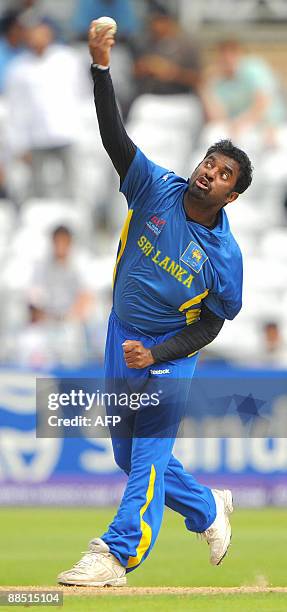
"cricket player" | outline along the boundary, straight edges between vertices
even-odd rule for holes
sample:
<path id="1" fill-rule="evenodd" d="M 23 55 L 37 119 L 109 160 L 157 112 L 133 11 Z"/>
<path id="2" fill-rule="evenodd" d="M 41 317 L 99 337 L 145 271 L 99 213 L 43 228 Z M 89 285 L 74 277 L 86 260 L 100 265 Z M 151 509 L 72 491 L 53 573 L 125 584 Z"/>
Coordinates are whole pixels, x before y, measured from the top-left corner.
<path id="1" fill-rule="evenodd" d="M 178 393 L 179 403 L 186 401 L 200 350 L 214 339 L 222 328 L 225 319 L 233 319 L 241 309 L 242 287 L 242 259 L 240 250 L 230 230 L 224 206 L 231 204 L 248 188 L 252 180 L 252 166 L 246 154 L 227 140 L 212 145 L 188 181 L 150 161 L 127 135 L 118 111 L 109 69 L 111 48 L 115 43 L 108 26 L 96 32 L 97 21 L 93 21 L 90 28 L 89 37 L 96 109 L 103 143 L 120 177 L 120 188 L 128 203 L 128 215 L 121 235 L 114 276 L 114 297 L 106 344 L 105 373 L 108 380 L 120 379 L 127 387 L 130 382 L 150 384 L 158 379 L 172 382 L 173 392 Z M 196 481 L 172 454 L 179 421 L 167 396 L 160 409 L 150 406 L 134 411 L 128 422 L 133 434 L 112 439 L 115 461 L 130 476 L 118 511 L 105 533 L 90 542 L 88 551 L 71 569 L 60 574 L 57 580 L 62 584 L 98 586 L 110 585 L 119 586 L 126 584 L 126 574 L 138 567 L 148 556 L 156 540 L 161 524 L 165 504 L 183 516 L 187 529 L 202 535 L 209 545 L 211 563 L 218 566 L 227 552 L 231 537 L 229 515 L 232 511 L 232 496 L 229 490 L 212 490 Z M 157 436 L 141 434 L 153 430 L 153 424 L 157 426 Z"/>

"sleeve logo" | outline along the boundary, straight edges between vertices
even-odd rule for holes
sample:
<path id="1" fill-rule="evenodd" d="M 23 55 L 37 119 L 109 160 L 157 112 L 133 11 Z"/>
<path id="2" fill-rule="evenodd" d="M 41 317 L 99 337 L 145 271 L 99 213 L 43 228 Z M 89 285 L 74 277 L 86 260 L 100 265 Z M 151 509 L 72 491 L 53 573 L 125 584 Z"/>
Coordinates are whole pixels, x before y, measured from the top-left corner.
<path id="1" fill-rule="evenodd" d="M 199 274 L 204 264 L 208 259 L 207 255 L 201 247 L 194 242 L 192 240 L 182 255 L 180 259 L 194 271 Z"/>
<path id="2" fill-rule="evenodd" d="M 162 177 L 162 179 L 165 183 L 168 179 L 171 173 L 170 172 L 166 174 Z"/>

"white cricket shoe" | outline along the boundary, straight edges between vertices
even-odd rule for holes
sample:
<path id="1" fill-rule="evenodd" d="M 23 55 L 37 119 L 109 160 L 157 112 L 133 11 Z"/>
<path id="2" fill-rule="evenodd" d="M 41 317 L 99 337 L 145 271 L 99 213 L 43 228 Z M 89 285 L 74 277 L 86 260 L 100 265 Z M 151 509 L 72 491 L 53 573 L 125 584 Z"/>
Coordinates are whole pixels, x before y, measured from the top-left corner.
<path id="1" fill-rule="evenodd" d="M 110 551 L 108 546 L 101 538 L 96 538 L 89 543 L 89 550 L 70 570 L 63 572 L 58 576 L 58 583 L 67 585 L 90 586 L 95 586 L 102 587 L 107 585 L 119 587 L 125 585 L 127 581 L 125 576 L 126 570 L 114 556 Z"/>
<path id="2" fill-rule="evenodd" d="M 210 563 L 213 565 L 219 565 L 225 557 L 231 542 L 231 527 L 229 519 L 229 514 L 231 514 L 233 510 L 233 505 L 232 494 L 230 490 L 212 490 L 216 505 L 217 513 L 215 520 L 207 530 L 201 534 L 202 539 L 206 540 L 210 548 Z"/>

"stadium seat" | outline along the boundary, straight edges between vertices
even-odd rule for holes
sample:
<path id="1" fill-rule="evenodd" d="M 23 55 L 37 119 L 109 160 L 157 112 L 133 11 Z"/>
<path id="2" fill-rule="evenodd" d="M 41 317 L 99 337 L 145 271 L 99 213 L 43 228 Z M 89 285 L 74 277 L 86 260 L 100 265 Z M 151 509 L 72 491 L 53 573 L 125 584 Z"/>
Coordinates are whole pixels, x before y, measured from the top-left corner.
<path id="1" fill-rule="evenodd" d="M 277 224 L 276 211 L 270 206 L 267 208 L 262 205 L 258 206 L 257 202 L 252 202 L 243 197 L 241 200 L 230 205 L 227 210 L 228 216 L 232 230 L 236 233 L 236 231 L 247 232 L 252 232 L 258 234 L 264 230 Z"/>
<path id="2" fill-rule="evenodd" d="M 208 352 L 212 355 L 220 355 L 228 359 L 244 364 L 244 360 L 249 359 L 249 364 L 257 353 L 259 344 L 259 331 L 258 326 L 255 321 L 240 321 L 239 317 L 232 322 L 226 321 L 219 335 L 208 347 Z"/>
<path id="3" fill-rule="evenodd" d="M 111 175 L 112 167 L 102 143 L 99 130 L 94 107 L 89 99 L 81 105 L 81 129 L 75 149 L 76 162 L 75 167 L 75 193 L 76 199 L 85 203 L 90 209 L 94 209 L 105 201 L 110 199 L 111 195 Z"/>
<path id="4" fill-rule="evenodd" d="M 109 211 L 107 217 L 108 224 L 108 228 L 111 233 L 115 238 L 114 245 L 112 240 L 106 241 L 105 251 L 109 254 L 114 254 L 114 258 L 115 260 L 119 239 L 119 237 L 126 218 L 127 212 L 127 206 L 126 201 L 123 195 L 118 191 L 119 181 L 118 176 L 116 176 L 116 181 L 114 185 L 112 194 L 109 200 Z"/>
<path id="5" fill-rule="evenodd" d="M 261 256 L 246 258 L 245 263 L 245 270 L 244 279 L 245 287 L 254 292 L 261 289 L 266 291 L 269 295 L 271 291 L 281 290 L 287 286 L 287 267 L 285 262 L 282 262 L 275 251 L 272 256 L 272 252 L 269 257 L 264 258 Z"/>
<path id="6" fill-rule="evenodd" d="M 131 108 L 128 119 L 127 130 L 131 137 L 146 155 L 161 165 L 171 169 L 180 174 L 185 174 L 189 157 L 194 146 L 203 121 L 202 110 L 199 102 L 194 96 L 186 95 L 161 96 L 146 94 L 137 98 Z"/>
<path id="7" fill-rule="evenodd" d="M 77 147 L 81 150 L 88 152 L 95 153 L 101 158 L 106 159 L 107 157 L 102 144 L 95 111 L 94 106 L 91 99 L 89 98 L 80 105 L 80 124 L 81 128 L 78 136 Z"/>
<path id="8" fill-rule="evenodd" d="M 111 196 L 111 187 L 114 185 L 111 179 L 112 169 L 110 162 L 107 158 L 103 160 L 95 154 L 82 154 L 81 159 L 76 170 L 76 174 L 77 178 L 75 188 L 75 195 L 77 200 L 83 203 L 83 208 L 87 206 L 87 214 L 89 210 L 96 209 L 101 204 L 106 201 L 109 201 Z"/>
<path id="9" fill-rule="evenodd" d="M 192 126 L 194 122 L 198 120 L 202 115 L 200 107 L 194 97 L 186 94 L 158 96 L 159 95 L 145 94 L 138 97 L 133 104 L 130 110 L 129 117 L 129 123 L 137 122 L 144 122 L 145 124 L 158 126 L 161 125 L 176 128 Z"/>
<path id="10" fill-rule="evenodd" d="M 3 199 L 2 201 L 0 198 L 0 262 L 4 258 L 10 246 L 11 237 L 15 228 L 16 224 L 16 213 L 12 202 Z"/>
<path id="11" fill-rule="evenodd" d="M 99 291 L 107 289 L 110 290 L 112 282 L 115 262 L 114 256 L 107 256 L 103 257 L 97 257 L 92 260 L 86 270 L 86 282 L 92 290 Z"/>
<path id="12" fill-rule="evenodd" d="M 280 142 L 280 146 L 278 149 L 269 151 L 266 152 L 261 161 L 260 168 L 261 176 L 264 177 L 264 183 L 268 183 L 275 184 L 275 186 L 280 186 L 283 182 L 287 183 L 286 153 L 287 155 L 287 142 L 286 144 L 287 130 L 281 130 L 279 135 L 280 141 L 285 140 L 285 146 Z"/>
<path id="13" fill-rule="evenodd" d="M 191 138 L 189 139 L 184 131 L 167 129 L 166 127 L 149 125 L 148 127 L 145 123 L 132 123 L 128 128 L 129 135 L 149 158 L 165 168 L 175 171 L 176 173 L 185 175 L 187 161 L 190 156 Z"/>
<path id="14" fill-rule="evenodd" d="M 55 226 L 59 225 L 66 224 L 79 235 L 86 234 L 88 229 L 87 211 L 82 207 L 70 202 L 69 200 L 61 200 L 63 201 L 44 199 L 31 199 L 25 203 L 20 214 L 20 223 L 23 227 L 28 228 L 35 233 L 40 232 L 44 233 L 52 231 Z"/>
<path id="15" fill-rule="evenodd" d="M 48 234 L 46 234 L 42 231 L 35 231 L 35 226 L 21 225 L 11 240 L 9 248 L 9 257 L 7 266 L 13 265 L 12 267 L 17 264 L 14 260 L 20 259 L 19 265 L 23 262 L 38 261 L 47 253 L 48 247 Z"/>
<path id="16" fill-rule="evenodd" d="M 0 235 L 7 235 L 8 238 L 11 231 L 15 225 L 16 221 L 16 217 L 14 205 L 11 201 L 4 199 L 0 199 Z"/>
<path id="17" fill-rule="evenodd" d="M 276 254 L 280 261 L 285 260 L 285 265 L 287 265 L 287 228 L 278 227 L 272 229 L 263 236 L 261 242 L 260 246 L 260 250 L 264 258 L 268 259 L 272 258 L 272 254 Z"/>
<path id="18" fill-rule="evenodd" d="M 207 2 L 202 2 L 202 0 L 178 0 L 179 8 L 179 14 L 181 23 L 184 28 L 188 29 L 192 26 L 199 26 L 201 23 L 206 21 L 211 22 L 241 21 L 252 20 L 256 17 L 257 0 L 242 0 L 238 1 L 234 0 L 221 0 L 219 5 L 218 0 L 210 0 Z"/>
<path id="19" fill-rule="evenodd" d="M 246 257 L 252 256 L 256 253 L 257 249 L 256 235 L 254 235 L 251 228 L 250 231 L 239 231 L 234 227 L 234 236 L 240 248 L 243 258 L 244 262 Z"/>
<path id="20" fill-rule="evenodd" d="M 27 322 L 27 310 L 23 290 L 10 286 L 8 291 L 6 286 L 2 285 L 0 280 L 0 330 L 1 336 L 0 359 L 2 358 L 5 364 L 7 358 L 7 354 L 14 350 L 15 344 L 15 336 L 18 332 Z"/>
<path id="21" fill-rule="evenodd" d="M 19 291 L 20 292 L 27 291 L 30 285 L 31 279 L 32 278 L 33 264 L 31 257 L 29 260 L 29 251 L 26 252 L 24 257 L 19 248 L 20 253 L 16 251 L 8 257 L 10 258 L 5 259 L 4 264 L 1 268 L 0 273 L 0 289 L 7 292 L 7 298 L 13 292 Z"/>
<path id="22" fill-rule="evenodd" d="M 287 7 L 286 0 L 265 0 L 268 6 L 273 17 L 277 18 L 279 20 L 286 19 L 287 17 Z"/>
<path id="23" fill-rule="evenodd" d="M 0 133 L 2 137 L 2 131 L 4 127 L 5 129 L 5 123 L 7 120 L 8 116 L 8 112 L 7 103 L 4 97 L 0 95 Z M 1 12 L 1 8 L 0 6 L 0 10 Z"/>
<path id="24" fill-rule="evenodd" d="M 256 289 L 256 291 L 252 291 L 249 287 L 245 287 L 243 294 L 243 307 L 239 317 L 243 320 L 252 320 L 259 325 L 270 320 L 283 321 L 285 316 L 285 306 L 280 291 L 273 291 L 272 297 L 262 289 Z"/>

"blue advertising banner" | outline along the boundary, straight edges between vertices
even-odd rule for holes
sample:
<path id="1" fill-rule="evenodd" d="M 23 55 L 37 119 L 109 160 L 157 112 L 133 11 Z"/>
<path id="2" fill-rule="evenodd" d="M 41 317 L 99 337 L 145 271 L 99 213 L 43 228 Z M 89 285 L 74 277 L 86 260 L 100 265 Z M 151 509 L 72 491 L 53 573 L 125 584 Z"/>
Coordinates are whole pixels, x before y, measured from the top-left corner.
<path id="1" fill-rule="evenodd" d="M 38 372 L 0 369 L 0 505 L 74 505 L 103 506 L 117 504 L 121 497 L 127 477 L 117 468 L 114 462 L 110 439 L 86 436 L 84 431 L 79 438 L 36 438 L 36 379 L 46 375 Z M 237 503 L 242 506 L 287 505 L 287 441 L 285 416 L 287 412 L 287 372 L 266 371 L 260 372 L 225 369 L 216 370 L 205 367 L 197 370 L 201 390 L 209 386 L 211 378 L 215 381 L 226 380 L 228 392 L 224 390 L 224 384 L 220 384 L 215 403 L 220 403 L 221 412 L 234 423 L 236 419 L 245 424 L 249 423 L 249 436 L 228 434 L 223 437 L 209 427 L 205 436 L 185 435 L 177 440 L 174 451 L 185 467 L 203 482 L 214 487 L 231 487 Z M 102 368 L 92 367 L 84 370 L 51 372 L 46 376 L 83 379 L 102 377 Z M 263 420 L 275 425 L 276 434 L 252 432 L 254 407 Z M 253 382 L 253 392 L 251 405 L 246 381 L 250 378 Z M 229 382 L 234 379 L 238 380 L 232 393 L 233 386 Z"/>

